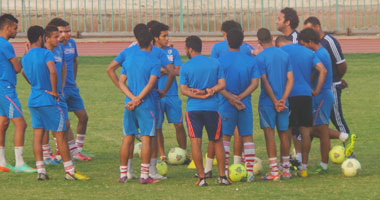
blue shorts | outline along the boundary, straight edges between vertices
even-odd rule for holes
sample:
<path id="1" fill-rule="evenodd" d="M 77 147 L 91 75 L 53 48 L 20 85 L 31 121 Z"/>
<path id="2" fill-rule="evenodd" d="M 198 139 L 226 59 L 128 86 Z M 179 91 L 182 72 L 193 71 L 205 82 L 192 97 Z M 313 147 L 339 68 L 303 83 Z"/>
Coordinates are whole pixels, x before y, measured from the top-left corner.
<path id="1" fill-rule="evenodd" d="M 187 125 L 188 131 L 190 138 L 202 138 L 202 131 L 203 127 L 205 127 L 208 135 L 208 139 L 212 141 L 214 141 L 219 140 L 222 136 L 223 135 L 221 131 L 221 118 L 218 112 L 214 111 L 187 111 L 186 114 Z"/>
<path id="2" fill-rule="evenodd" d="M 57 104 L 53 106 L 31 107 L 29 107 L 30 113 L 31 114 L 32 128 L 37 129 L 41 129 L 50 130 L 55 132 L 59 132 L 67 130 L 66 129 L 64 117 L 64 114 L 62 110 Z"/>
<path id="3" fill-rule="evenodd" d="M 124 110 L 123 123 L 123 135 L 127 136 L 128 135 L 136 135 L 138 134 L 138 130 L 140 127 L 140 136 L 156 136 L 155 126 L 156 122 L 154 110 L 153 109 L 141 108 L 137 107 L 134 111 L 130 111 L 126 109 Z"/>
<path id="4" fill-rule="evenodd" d="M 242 136 L 249 136 L 253 134 L 253 114 L 251 109 L 244 109 L 243 111 L 239 111 L 235 109 L 236 110 L 226 111 L 222 111 L 220 112 L 222 119 L 222 134 L 232 136 L 234 132 L 236 126 L 238 127 L 239 135 Z"/>
<path id="5" fill-rule="evenodd" d="M 60 94 L 60 98 L 58 104 L 62 111 L 63 111 L 64 115 L 65 122 L 66 121 L 70 120 L 69 119 L 68 114 L 68 108 L 65 100 Z"/>
<path id="6" fill-rule="evenodd" d="M 159 113 L 159 123 L 157 129 L 162 129 L 162 125 L 164 121 L 164 115 L 166 112 L 166 115 L 168 123 L 182 123 L 183 118 L 182 117 L 182 102 L 178 96 L 168 96 L 161 99 L 160 102 L 161 109 Z"/>
<path id="7" fill-rule="evenodd" d="M 23 117 L 22 109 L 15 89 L 13 88 L 5 88 L 7 89 L 2 88 L 0 94 L 0 116 L 4 116 L 8 118 L 14 118 Z"/>
<path id="8" fill-rule="evenodd" d="M 65 87 L 64 89 L 64 93 L 66 104 L 67 102 L 68 111 L 72 111 L 85 110 L 84 104 L 79 92 L 79 89 L 75 87 Z"/>
<path id="9" fill-rule="evenodd" d="M 333 107 L 334 101 L 334 97 L 331 90 L 322 90 L 319 94 L 318 96 L 314 96 L 312 100 L 313 100 L 313 126 L 316 126 L 329 124 L 330 117 L 331 111 Z"/>
<path id="10" fill-rule="evenodd" d="M 289 109 L 286 109 L 279 113 L 274 110 L 276 109 L 272 106 L 266 106 L 260 105 L 259 108 L 260 125 L 261 129 L 271 127 L 273 130 L 276 126 L 278 130 L 283 131 L 284 131 L 288 130 L 289 126 Z"/>

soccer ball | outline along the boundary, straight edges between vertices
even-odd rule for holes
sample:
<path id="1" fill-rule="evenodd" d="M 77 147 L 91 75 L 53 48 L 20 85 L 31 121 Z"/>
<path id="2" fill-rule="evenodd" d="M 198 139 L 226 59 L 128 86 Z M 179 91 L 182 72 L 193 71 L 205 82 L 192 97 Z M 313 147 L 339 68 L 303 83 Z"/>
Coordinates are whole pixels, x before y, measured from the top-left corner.
<path id="1" fill-rule="evenodd" d="M 183 164 L 186 158 L 186 150 L 182 149 L 178 147 L 177 147 L 170 149 L 170 150 L 168 154 L 168 163 L 176 165 Z"/>
<path id="2" fill-rule="evenodd" d="M 361 169 L 361 165 L 359 161 L 353 158 L 352 158 L 345 160 L 342 165 L 342 171 L 344 175 L 345 176 L 349 177 L 356 176 Z"/>
<path id="3" fill-rule="evenodd" d="M 163 175 L 161 176 L 166 176 L 168 171 L 168 167 L 166 163 L 163 161 L 159 160 L 159 162 L 158 160 L 156 166 L 158 174 Z"/>
<path id="4" fill-rule="evenodd" d="M 240 180 L 244 177 L 244 173 L 246 175 L 247 173 L 245 167 L 241 164 L 232 164 L 229 168 L 229 177 L 231 181 L 235 182 L 242 181 Z"/>
<path id="5" fill-rule="evenodd" d="M 142 144 L 140 141 L 138 144 L 137 142 L 134 146 L 133 155 L 136 157 L 141 157 L 141 152 Z"/>
<path id="6" fill-rule="evenodd" d="M 258 175 L 262 172 L 263 168 L 262 161 L 260 158 L 256 157 L 255 156 L 255 160 L 253 170 L 254 175 Z"/>
<path id="7" fill-rule="evenodd" d="M 340 164 L 344 161 L 345 157 L 345 148 L 343 146 L 337 145 L 339 146 L 335 146 L 330 150 L 329 155 L 330 160 L 334 163 L 339 164 Z"/>

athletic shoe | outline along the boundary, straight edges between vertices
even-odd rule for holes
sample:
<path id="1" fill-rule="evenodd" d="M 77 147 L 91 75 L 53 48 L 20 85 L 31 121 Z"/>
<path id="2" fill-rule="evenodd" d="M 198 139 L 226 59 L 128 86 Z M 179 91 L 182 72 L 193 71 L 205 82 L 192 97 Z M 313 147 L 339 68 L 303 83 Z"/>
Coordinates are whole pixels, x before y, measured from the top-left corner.
<path id="1" fill-rule="evenodd" d="M 353 152 L 351 155 L 346 158 L 352 158 L 356 159 L 356 156 Z"/>
<path id="2" fill-rule="evenodd" d="M 294 160 L 290 160 L 290 169 L 294 171 L 297 171 L 301 165 L 301 163 L 296 159 L 292 159 Z"/>
<path id="3" fill-rule="evenodd" d="M 281 176 L 283 179 L 288 179 L 292 178 L 292 177 L 291 173 L 285 172 L 283 172 Z"/>
<path id="4" fill-rule="evenodd" d="M 254 175 L 248 175 L 247 178 L 247 182 L 255 182 L 255 180 Z"/>
<path id="5" fill-rule="evenodd" d="M 207 186 L 208 186 L 208 184 L 206 180 L 206 178 L 198 178 L 198 180 L 195 185 L 196 186 L 200 187 Z"/>
<path id="6" fill-rule="evenodd" d="M 72 157 L 76 160 L 83 161 L 90 161 L 93 159 L 91 157 L 87 157 L 81 154 L 81 152 L 78 153 Z"/>
<path id="7" fill-rule="evenodd" d="M 187 165 L 191 163 L 191 159 L 187 157 L 184 162 L 184 165 Z"/>
<path id="8" fill-rule="evenodd" d="M 128 172 L 127 174 L 128 180 L 135 179 L 137 179 L 137 176 L 132 172 Z"/>
<path id="9" fill-rule="evenodd" d="M 37 171 L 37 169 L 31 167 L 26 164 L 23 165 L 19 167 L 16 167 L 14 168 L 15 172 L 19 172 L 30 173 L 36 173 Z"/>
<path id="10" fill-rule="evenodd" d="M 346 140 L 347 144 L 346 145 L 345 152 L 345 156 L 348 157 L 353 153 L 354 149 L 354 144 L 357 138 L 356 134 L 349 134 L 348 140 Z"/>
<path id="11" fill-rule="evenodd" d="M 43 173 L 38 173 L 38 175 L 37 180 L 40 181 L 49 180 L 49 178 L 47 174 Z"/>
<path id="12" fill-rule="evenodd" d="M 74 174 L 72 174 L 66 173 L 65 176 L 65 180 L 76 180 L 85 181 L 90 180 L 90 178 L 82 174 L 78 171 L 75 171 Z"/>
<path id="13" fill-rule="evenodd" d="M 150 177 L 149 177 L 145 179 L 140 177 L 139 182 L 141 184 L 151 184 L 160 183 L 160 181 L 154 179 Z"/>
<path id="14" fill-rule="evenodd" d="M 167 157 L 165 156 L 160 156 L 160 160 L 166 163 L 167 164 L 168 164 Z"/>
<path id="15" fill-rule="evenodd" d="M 83 156 L 93 158 L 95 158 L 95 155 L 92 154 L 87 152 L 88 151 L 86 151 L 82 149 L 80 152 Z"/>
<path id="16" fill-rule="evenodd" d="M 324 169 L 320 166 L 316 167 L 318 168 L 311 174 L 319 175 L 326 174 L 330 171 L 328 169 Z"/>
<path id="17" fill-rule="evenodd" d="M 59 161 L 55 160 L 55 157 L 54 160 L 50 157 L 44 160 L 44 162 L 45 165 L 58 165 L 61 163 Z"/>
<path id="18" fill-rule="evenodd" d="M 7 163 L 6 164 L 5 166 L 0 166 L 0 171 L 7 172 L 16 172 L 14 169 L 16 168 L 11 165 Z"/>
<path id="19" fill-rule="evenodd" d="M 297 176 L 304 178 L 308 177 L 308 173 L 307 170 L 301 170 L 297 172 Z"/>
<path id="20" fill-rule="evenodd" d="M 154 179 L 157 180 L 165 180 L 168 178 L 159 174 L 158 173 L 154 174 L 149 173 L 149 176 Z"/>
<path id="21" fill-rule="evenodd" d="M 126 183 L 128 179 L 128 177 L 127 176 L 123 176 L 123 177 L 118 179 L 118 182 L 121 183 Z"/>
<path id="22" fill-rule="evenodd" d="M 7 172 L 11 171 L 11 169 L 6 167 L 0 166 L 0 171 L 3 172 Z"/>
<path id="23" fill-rule="evenodd" d="M 211 170 L 205 173 L 205 178 L 212 178 L 212 171 Z M 197 172 L 194 176 L 194 177 L 199 178 L 199 174 Z"/>
<path id="24" fill-rule="evenodd" d="M 269 174 L 269 175 L 261 177 L 259 178 L 262 180 L 276 181 L 280 181 L 281 176 L 279 175 L 281 174 L 275 175 Z"/>
<path id="25" fill-rule="evenodd" d="M 231 185 L 232 183 L 231 179 L 230 181 L 226 176 L 222 176 L 224 177 L 219 177 L 219 180 L 218 178 L 217 183 L 219 183 L 221 185 Z"/>

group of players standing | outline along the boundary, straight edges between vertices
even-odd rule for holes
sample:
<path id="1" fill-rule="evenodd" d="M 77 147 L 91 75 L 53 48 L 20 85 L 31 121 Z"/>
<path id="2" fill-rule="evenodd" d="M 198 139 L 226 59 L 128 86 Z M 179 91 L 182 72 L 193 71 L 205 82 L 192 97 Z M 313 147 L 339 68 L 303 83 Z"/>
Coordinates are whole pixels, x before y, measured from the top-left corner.
<path id="1" fill-rule="evenodd" d="M 244 35 L 240 24 L 231 20 L 222 23 L 222 30 L 225 40 L 214 45 L 210 58 L 202 55 L 202 40 L 197 36 L 190 36 L 185 39 L 186 53 L 190 60 L 183 64 L 177 50 L 168 45 L 168 26 L 156 21 L 136 25 L 133 31 L 137 40 L 119 54 L 108 66 L 107 73 L 115 85 L 126 96 L 123 123 L 123 138 L 120 154 L 120 177 L 118 181 L 123 183 L 135 178 L 132 167 L 133 146 L 136 135 L 142 142 L 140 183 L 145 184 L 155 183 L 167 178 L 158 174 L 156 169 L 157 153 L 161 155 L 160 159 L 166 161 L 162 128 L 165 112 L 169 123 L 174 123 L 179 147 L 186 150 L 186 135 L 182 120 L 182 110 L 175 76 L 179 76 L 181 94 L 187 96 L 186 117 L 187 126 L 192 148 L 192 157 L 197 169 L 197 186 L 208 186 L 206 179 L 212 177 L 212 163 L 215 155 L 218 163 L 220 185 L 229 185 L 228 172 L 231 136 L 235 136 L 234 147 L 234 164 L 244 161 L 248 173 L 247 182 L 255 181 L 253 170 L 255 159 L 255 146 L 253 140 L 253 117 L 251 95 L 257 88 L 261 78 L 261 92 L 259 102 L 260 127 L 264 130 L 270 169 L 269 175 L 261 177 L 262 180 L 276 180 L 291 178 L 290 142 L 292 137 L 297 154 L 291 164 L 299 166 L 298 176 L 307 177 L 307 166 L 312 137 L 321 138 L 321 162 L 316 173 L 328 173 L 328 153 L 330 146 L 330 139 L 339 139 L 346 144 L 346 156 L 352 156 L 356 135 L 350 134 L 343 117 L 340 98 L 341 90 L 348 85 L 342 78 L 347 68 L 339 43 L 329 34 L 322 32 L 319 20 L 315 17 L 310 17 L 304 22 L 305 28 L 299 34 L 296 30 L 299 21 L 296 11 L 291 8 L 283 8 L 278 16 L 276 23 L 278 28 L 284 35 L 276 37 L 275 46 L 270 31 L 264 28 L 258 30 L 257 35 L 259 44 L 256 49 L 244 42 Z M 13 48 L 7 40 L 17 34 L 17 20 L 12 16 L 7 14 L 0 17 L 0 26 L 2 51 L 1 61 L 8 71 L 0 70 L 1 96 L 1 124 L 0 165 L 5 171 L 8 165 L 4 158 L 4 135 L 10 119 L 16 124 L 16 135 L 23 136 L 26 127 L 15 89 L 16 82 L 15 75 L 23 69 L 24 76 L 31 85 L 31 94 L 28 101 L 34 132 L 34 142 L 33 146 L 39 181 L 48 179 L 43 163 L 56 162 L 56 158 L 50 159 L 51 153 L 47 146 L 43 146 L 45 131 L 52 130 L 66 171 L 65 179 L 84 180 L 90 179 L 74 169 L 71 159 L 90 160 L 92 158 L 81 154 L 87 117 L 75 83 L 77 66 L 75 42 L 69 37 L 70 27 L 68 23 L 58 18 L 53 19 L 45 29 L 38 26 L 31 26 L 28 31 L 28 38 L 30 45 L 20 65 L 15 57 Z M 84 118 L 84 127 L 78 124 L 76 143 L 70 128 L 67 111 L 79 111 L 78 116 Z M 204 126 L 207 130 L 209 142 L 208 153 L 204 168 L 202 159 L 201 146 L 202 130 Z M 280 165 L 278 165 L 274 132 L 276 126 L 280 140 Z M 339 131 L 329 129 L 330 112 L 332 121 Z M 16 168 L 20 166 L 17 162 L 18 149 L 15 148 L 16 155 Z M 116 69 L 121 66 L 120 78 L 116 73 Z M 70 104 L 70 95 L 78 101 Z M 15 147 L 23 147 L 15 141 Z M 34 170 L 27 166 L 26 172 Z"/>

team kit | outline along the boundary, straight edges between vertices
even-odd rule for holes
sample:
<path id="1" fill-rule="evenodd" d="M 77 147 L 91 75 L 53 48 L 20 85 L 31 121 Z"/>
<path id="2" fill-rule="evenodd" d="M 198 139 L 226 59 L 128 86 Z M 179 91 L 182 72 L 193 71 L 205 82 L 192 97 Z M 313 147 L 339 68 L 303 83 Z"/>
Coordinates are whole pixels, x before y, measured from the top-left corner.
<path id="1" fill-rule="evenodd" d="M 245 181 L 254 182 L 258 180 L 273 181 L 292 178 L 292 176 L 307 177 L 311 174 L 327 174 L 331 139 L 339 139 L 345 146 L 345 157 L 354 157 L 355 134 L 351 134 L 343 116 L 341 101 L 342 90 L 349 85 L 343 79 L 347 66 L 339 43 L 332 35 L 323 32 L 318 17 L 309 17 L 304 22 L 304 30 L 297 32 L 299 21 L 296 11 L 291 8 L 283 8 L 276 19 L 277 29 L 283 34 L 274 38 L 268 29 L 262 27 L 257 31 L 258 45 L 254 48 L 244 41 L 244 34 L 240 24 L 232 20 L 224 21 L 220 29 L 225 40 L 214 44 L 210 57 L 202 55 L 202 40 L 196 35 L 187 37 L 185 41 L 186 56 L 190 59 L 183 64 L 178 50 L 169 45 L 169 26 L 153 20 L 146 24 L 137 24 L 133 30 L 136 40 L 111 61 L 107 68 L 107 73 L 112 82 L 125 96 L 125 107 L 123 113 L 123 136 L 120 152 L 120 177 L 116 180 L 122 184 L 138 177 L 133 173 L 132 162 L 135 138 L 141 141 L 141 160 L 139 184 L 158 183 L 168 178 L 157 172 L 157 161 L 167 162 L 164 145 L 163 123 L 166 115 L 167 122 L 174 125 L 178 147 L 186 152 L 188 136 L 191 143 L 191 161 L 189 153 L 184 163 L 194 162 L 196 169 L 196 186 L 208 186 L 207 179 L 212 178 L 213 161 L 216 157 L 219 177 L 216 182 L 221 185 L 231 185 L 230 175 L 230 146 L 233 146 L 233 164 L 243 164 L 246 171 Z M 61 18 L 53 18 L 46 27 L 32 26 L 27 31 L 28 42 L 25 46 L 25 54 L 19 62 L 9 39 L 16 37 L 18 20 L 10 14 L 5 14 L 0 17 L 0 165 L 0 171 L 37 173 L 37 179 L 41 181 L 50 179 L 44 166 L 64 164 L 64 179 L 85 181 L 91 179 L 75 168 L 73 161 L 91 161 L 95 156 L 83 150 L 88 118 L 76 81 L 78 68 L 76 43 L 71 37 L 70 24 Z M 36 168 L 28 166 L 23 159 L 24 136 L 26 125 L 16 91 L 17 73 L 21 73 L 31 87 L 28 103 L 33 131 L 33 150 L 36 163 Z M 261 85 L 257 109 L 261 127 L 264 133 L 270 171 L 266 175 L 256 178 L 253 171 L 256 159 L 255 144 L 253 138 L 253 110 L 251 94 Z M 11 120 L 15 127 L 14 140 L 15 166 L 6 162 L 4 145 L 5 135 Z M 308 162 L 312 139 L 320 139 L 321 162 L 315 171 L 308 171 Z M 206 129 L 208 141 L 207 157 L 203 158 L 201 149 L 203 128 Z M 75 138 L 67 112 L 74 112 L 78 120 Z M 49 131 L 51 130 L 57 149 L 52 153 L 49 142 Z M 186 110 L 182 114 L 182 103 L 177 91 L 187 97 Z M 277 155 L 275 129 L 280 140 L 279 161 Z M 291 143 L 296 153 L 290 157 Z M 329 128 L 330 119 L 337 130 Z M 121 67 L 120 75 L 115 71 Z M 187 135 L 183 121 L 186 121 Z M 296 170 L 296 175 L 289 170 Z"/>

